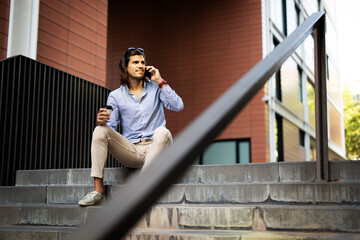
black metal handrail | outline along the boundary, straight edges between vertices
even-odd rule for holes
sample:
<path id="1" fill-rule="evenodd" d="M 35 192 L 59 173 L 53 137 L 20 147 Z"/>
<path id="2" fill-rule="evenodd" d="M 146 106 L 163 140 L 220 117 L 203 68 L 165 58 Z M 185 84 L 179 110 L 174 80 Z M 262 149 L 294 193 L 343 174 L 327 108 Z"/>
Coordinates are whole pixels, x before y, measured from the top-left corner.
<path id="1" fill-rule="evenodd" d="M 89 168 L 91 164 L 90 149 L 92 132 L 96 125 L 96 114 L 99 108 L 106 103 L 110 89 L 98 85 L 26 57 L 20 55 L 9 58 L 0 61 L 0 186 L 15 185 L 16 170 L 47 169 L 82 168 Z M 120 167 L 120 163 L 111 156 L 106 167 Z"/>
<path id="2" fill-rule="evenodd" d="M 230 122 L 248 102 L 264 85 L 269 78 L 274 74 L 296 49 L 314 30 L 315 53 L 316 115 L 317 152 L 318 170 L 318 179 L 327 180 L 327 141 L 326 100 L 325 58 L 325 37 L 324 26 L 325 12 L 321 13 L 314 13 L 280 44 L 265 58 L 255 66 L 202 114 L 188 127 L 178 135 L 173 144 L 166 150 L 145 170 L 139 176 L 135 177 L 120 191 L 119 195 L 113 197 L 107 206 L 102 210 L 74 235 L 74 239 L 94 240 L 99 239 L 119 239 L 125 235 L 137 221 L 158 198 L 174 183 L 178 180 L 195 159 Z"/>

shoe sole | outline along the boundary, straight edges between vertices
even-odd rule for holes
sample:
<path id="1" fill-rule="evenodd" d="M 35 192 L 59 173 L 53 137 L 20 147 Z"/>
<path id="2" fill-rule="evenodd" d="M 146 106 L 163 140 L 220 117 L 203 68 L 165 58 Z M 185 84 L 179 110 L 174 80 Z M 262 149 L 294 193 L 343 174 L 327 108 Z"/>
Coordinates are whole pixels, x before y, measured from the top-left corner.
<path id="1" fill-rule="evenodd" d="M 95 203 L 88 203 L 79 201 L 78 204 L 78 205 L 86 207 L 87 206 L 91 206 L 100 205 L 104 203 L 105 201 L 105 199 L 101 199 L 99 202 Z"/>
<path id="2" fill-rule="evenodd" d="M 82 203 L 78 202 L 78 205 L 86 207 L 87 206 L 93 206 L 97 204 L 93 203 Z"/>

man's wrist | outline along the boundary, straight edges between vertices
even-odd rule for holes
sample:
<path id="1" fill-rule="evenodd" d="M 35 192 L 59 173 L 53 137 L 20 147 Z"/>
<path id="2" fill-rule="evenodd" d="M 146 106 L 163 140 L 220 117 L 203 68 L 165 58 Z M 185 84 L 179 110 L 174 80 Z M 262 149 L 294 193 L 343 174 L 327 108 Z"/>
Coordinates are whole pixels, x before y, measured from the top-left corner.
<path id="1" fill-rule="evenodd" d="M 164 80 L 162 80 L 162 82 L 158 84 L 159 88 L 161 88 L 166 84 L 168 83 Z"/>

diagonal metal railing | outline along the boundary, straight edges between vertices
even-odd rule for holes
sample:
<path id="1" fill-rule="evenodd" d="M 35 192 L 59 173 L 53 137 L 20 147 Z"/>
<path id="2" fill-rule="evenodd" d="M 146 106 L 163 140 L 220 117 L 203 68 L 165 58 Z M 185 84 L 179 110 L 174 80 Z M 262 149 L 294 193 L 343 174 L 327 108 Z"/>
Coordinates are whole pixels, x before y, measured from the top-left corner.
<path id="1" fill-rule="evenodd" d="M 274 49 L 274 51 L 256 65 L 190 125 L 178 135 L 173 144 L 166 150 L 141 174 L 135 177 L 120 191 L 119 195 L 113 197 L 106 207 L 100 211 L 87 223 L 74 234 L 73 239 L 93 240 L 98 239 L 119 239 L 125 235 L 137 221 L 158 198 L 178 180 L 195 159 L 230 122 L 262 87 L 267 81 L 282 65 L 309 35 L 313 33 L 315 48 L 315 70 L 316 112 L 317 170 L 317 180 L 328 180 L 327 131 L 327 104 L 325 66 L 325 12 L 313 14 L 305 21 L 288 37 Z"/>

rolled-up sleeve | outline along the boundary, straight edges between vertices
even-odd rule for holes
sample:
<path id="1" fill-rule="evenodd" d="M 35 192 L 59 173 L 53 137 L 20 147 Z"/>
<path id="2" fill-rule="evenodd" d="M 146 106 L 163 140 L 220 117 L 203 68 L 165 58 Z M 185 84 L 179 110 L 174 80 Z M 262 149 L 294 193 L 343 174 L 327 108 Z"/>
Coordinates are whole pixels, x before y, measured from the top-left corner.
<path id="1" fill-rule="evenodd" d="M 160 94 L 160 99 L 163 103 L 165 108 L 166 108 L 169 110 L 175 111 L 177 112 L 183 110 L 184 106 L 182 99 L 176 93 L 168 84 L 166 87 L 160 89 L 161 93 Z"/>
<path id="2" fill-rule="evenodd" d="M 114 97 L 111 92 L 110 94 L 107 101 L 107 105 L 108 105 L 112 106 L 113 110 L 110 116 L 110 120 L 105 124 L 110 127 L 116 131 L 118 124 L 119 126 L 120 120 L 120 112 L 117 104 L 116 101 L 115 97 Z"/>

